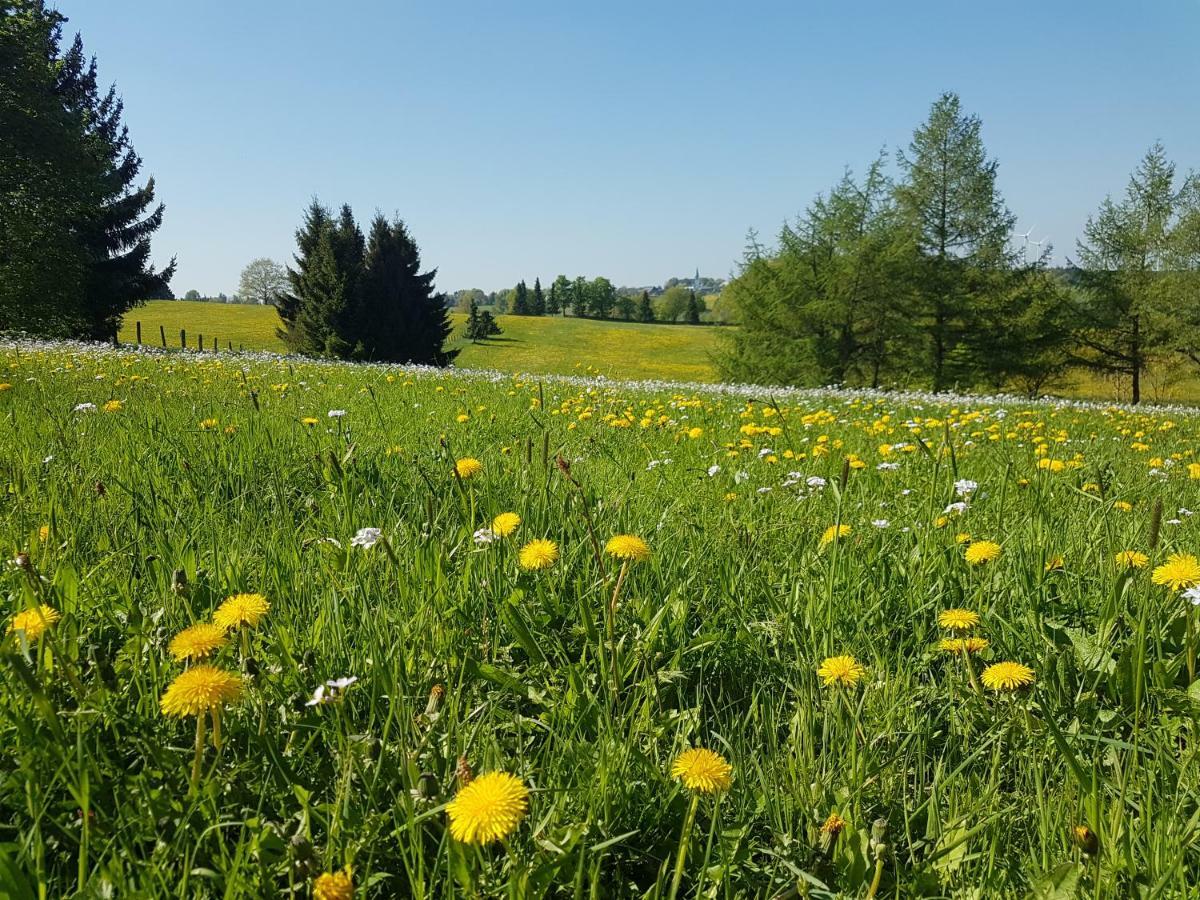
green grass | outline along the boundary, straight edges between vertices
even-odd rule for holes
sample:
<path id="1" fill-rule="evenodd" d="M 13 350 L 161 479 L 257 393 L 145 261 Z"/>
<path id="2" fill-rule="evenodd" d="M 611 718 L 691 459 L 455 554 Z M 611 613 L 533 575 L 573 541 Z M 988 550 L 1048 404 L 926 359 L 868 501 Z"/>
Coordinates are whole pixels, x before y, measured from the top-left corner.
<path id="1" fill-rule="evenodd" d="M 1150 577 L 1171 552 L 1196 552 L 1200 486 L 1192 477 L 1200 418 L 1189 414 L 832 393 L 782 394 L 775 410 L 723 392 L 506 379 L 294 361 L 27 345 L 3 347 L 0 538 L 12 563 L 0 569 L 6 617 L 45 603 L 63 616 L 36 642 L 10 632 L 0 648 L 0 883 L 10 896 L 304 897 L 315 875 L 350 864 L 362 897 L 667 897 L 691 800 L 669 771 L 678 753 L 696 745 L 722 753 L 734 770 L 729 790 L 699 800 L 681 871 L 681 897 L 866 896 L 878 866 L 881 897 L 1191 897 L 1200 878 L 1194 606 Z M 184 668 L 167 651 L 172 637 L 239 591 L 266 596 L 271 611 L 217 654 L 215 665 L 245 675 L 245 693 L 222 714 L 222 747 L 205 741 L 197 786 L 190 786 L 196 720 L 164 717 L 158 699 Z M 509 771 L 531 790 L 528 812 L 505 843 L 478 849 L 452 840 L 445 810 L 466 772 Z M 974 609 L 989 646 L 970 661 L 939 650 L 940 610 Z M 1014 693 L 975 688 L 985 667 L 1005 659 L 1031 667 L 1035 683 Z M 652 555 L 626 570 L 596 549 L 621 532 L 643 536 Z M 817 674 L 823 658 L 851 653 L 866 670 L 854 685 L 824 686 Z M 535 537 L 556 541 L 561 557 L 540 573 L 520 568 L 518 547 Z M 485 544 L 474 537 L 502 510 L 522 516 L 516 535 Z M 339 704 L 304 705 L 324 680 L 358 676 Z M 970 566 L 963 548 L 986 539 L 1002 544 L 998 560 Z M 963 512 L 946 512 L 961 478 L 979 482 Z M 1099 855 L 1086 857 L 1072 842 L 1073 825 L 1096 833 Z M 379 527 L 387 541 L 365 550 L 350 541 L 361 527 Z M 1113 557 L 1125 549 L 1147 553 L 1148 567 L 1123 571 Z M 467 482 L 453 476 L 454 459 L 472 456 L 484 467 Z M 835 811 L 848 823 L 832 840 L 819 827 Z M 850 532 L 823 547 L 822 533 L 840 523 Z M 875 820 L 885 824 L 884 851 L 870 844 Z"/>
<path id="2" fill-rule="evenodd" d="M 461 350 L 455 365 L 465 368 L 487 368 L 505 372 L 525 372 L 545 374 L 598 374 L 627 379 L 663 379 L 705 382 L 718 380 L 711 356 L 718 349 L 719 328 L 655 325 L 556 317 L 499 316 L 503 334 L 486 342 L 472 343 L 463 339 L 464 315 L 453 316 L 456 329 L 450 345 Z M 142 321 L 142 343 L 160 346 L 160 326 L 164 327 L 169 347 L 180 347 L 180 328 L 186 329 L 188 345 L 195 349 L 202 334 L 209 349 L 215 337 L 224 349 L 230 340 L 236 348 L 284 352 L 284 346 L 275 333 L 279 318 L 272 307 L 181 301 L 153 301 L 127 315 L 120 337 L 126 343 L 136 340 L 136 321 Z"/>

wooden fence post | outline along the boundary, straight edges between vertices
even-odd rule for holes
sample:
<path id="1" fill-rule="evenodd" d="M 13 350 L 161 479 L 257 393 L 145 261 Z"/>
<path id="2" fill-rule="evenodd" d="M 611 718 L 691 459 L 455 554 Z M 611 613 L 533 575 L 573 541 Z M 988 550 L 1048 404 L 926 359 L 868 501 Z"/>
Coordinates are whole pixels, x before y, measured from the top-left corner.
<path id="1" fill-rule="evenodd" d="M 142 327 L 139 319 L 136 323 L 136 342 L 138 346 L 141 346 L 142 340 Z"/>
<path id="2" fill-rule="evenodd" d="M 201 332 L 198 336 L 198 349 L 201 353 L 204 348 L 203 334 Z"/>
<path id="3" fill-rule="evenodd" d="M 186 349 L 186 330 L 181 328 L 180 331 L 180 341 L 182 349 Z"/>
<path id="4" fill-rule="evenodd" d="M 165 350 L 167 347 L 167 342 L 165 336 L 165 327 L 160 324 L 160 337 L 162 346 Z"/>

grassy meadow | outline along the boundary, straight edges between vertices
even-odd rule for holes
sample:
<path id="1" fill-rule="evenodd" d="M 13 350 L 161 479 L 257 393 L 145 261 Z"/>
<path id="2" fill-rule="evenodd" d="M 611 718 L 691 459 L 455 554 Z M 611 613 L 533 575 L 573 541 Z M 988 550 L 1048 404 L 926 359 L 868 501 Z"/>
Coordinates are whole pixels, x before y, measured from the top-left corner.
<path id="1" fill-rule="evenodd" d="M 1190 412 L 897 395 L 657 387 L 226 356 L 11 344 L 0 348 L 5 626 L 0 651 L 0 893 L 10 897 L 970 897 L 1187 897 L 1200 879 L 1195 612 L 1187 587 L 1199 581 L 1200 419 Z"/>
<path id="2" fill-rule="evenodd" d="M 658 379 L 703 382 L 717 381 L 717 373 L 711 358 L 719 343 L 719 328 L 655 325 L 558 317 L 499 316 L 503 334 L 486 342 L 472 343 L 464 339 L 465 315 L 455 314 L 451 346 L 461 349 L 455 365 L 464 368 L 484 368 L 507 372 L 576 375 L 597 374 L 626 379 Z M 119 338 L 128 344 L 136 340 L 136 321 L 142 321 L 142 343 L 160 347 L 160 325 L 164 328 L 169 348 L 179 348 L 180 328 L 186 329 L 188 345 L 194 349 L 201 334 L 210 350 L 214 337 L 224 349 L 231 340 L 235 349 L 284 352 L 286 348 L 274 332 L 279 323 L 273 307 L 188 301 L 153 301 L 128 313 Z"/>

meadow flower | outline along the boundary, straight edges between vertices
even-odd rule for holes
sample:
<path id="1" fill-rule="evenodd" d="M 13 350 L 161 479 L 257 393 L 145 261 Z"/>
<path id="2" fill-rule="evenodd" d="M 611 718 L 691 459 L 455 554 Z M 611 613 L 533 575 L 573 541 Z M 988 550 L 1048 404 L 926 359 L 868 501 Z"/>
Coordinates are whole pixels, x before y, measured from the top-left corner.
<path id="1" fill-rule="evenodd" d="M 878 529 L 886 529 L 890 527 L 890 523 L 888 519 L 884 519 L 875 519 L 870 522 L 872 526 Z"/>
<path id="2" fill-rule="evenodd" d="M 354 887 L 350 868 L 348 865 L 345 869 L 337 872 L 320 874 L 314 881 L 312 891 L 313 900 L 353 900 L 354 892 Z"/>
<path id="3" fill-rule="evenodd" d="M 1094 856 L 1099 852 L 1099 839 L 1093 830 L 1086 825 L 1077 825 L 1072 828 L 1071 836 L 1073 841 L 1085 855 Z"/>
<path id="4" fill-rule="evenodd" d="M 831 813 L 820 827 L 821 834 L 830 838 L 836 838 L 843 831 L 847 824 L 846 820 L 836 813 Z"/>
<path id="5" fill-rule="evenodd" d="M 217 418 L 206 418 L 199 423 L 200 430 L 205 431 L 214 429 L 220 424 Z"/>
<path id="6" fill-rule="evenodd" d="M 304 417 L 300 420 L 302 425 L 306 427 L 312 427 L 318 424 L 319 420 L 317 418 L 309 416 L 310 417 Z"/>
<path id="7" fill-rule="evenodd" d="M 454 465 L 455 472 L 460 479 L 465 480 L 471 479 L 483 471 L 483 464 L 477 459 L 470 457 L 466 457 L 457 460 Z"/>
<path id="8" fill-rule="evenodd" d="M 511 535 L 517 531 L 522 521 L 520 516 L 513 512 L 503 512 L 494 517 L 491 526 L 491 531 L 498 537 L 506 537 Z"/>
<path id="9" fill-rule="evenodd" d="M 1060 554 L 1052 554 L 1046 561 L 1044 568 L 1045 572 L 1051 572 L 1063 569 L 1065 564 L 1064 557 Z"/>
<path id="10" fill-rule="evenodd" d="M 168 649 L 173 658 L 178 661 L 203 659 L 215 653 L 227 644 L 226 629 L 220 625 L 209 623 L 197 623 L 178 633 L 169 643 Z"/>
<path id="11" fill-rule="evenodd" d="M 727 790 L 731 784 L 732 767 L 720 754 L 705 748 L 690 748 L 683 752 L 675 759 L 670 772 L 671 776 L 681 781 L 688 790 L 698 793 L 711 793 Z"/>
<path id="12" fill-rule="evenodd" d="M 839 685 L 849 687 L 854 686 L 865 674 L 865 668 L 851 655 L 841 655 L 824 659 L 817 670 L 817 674 L 825 686 Z"/>
<path id="13" fill-rule="evenodd" d="M 978 653 L 990 646 L 987 639 L 979 637 L 968 637 L 966 638 L 956 638 L 942 639 L 938 646 L 940 651 L 951 653 Z"/>
<path id="14" fill-rule="evenodd" d="M 524 545 L 519 552 L 519 563 L 522 568 L 531 571 L 538 571 L 546 569 L 553 565 L 559 558 L 559 547 L 554 541 L 546 539 L 535 539 Z"/>
<path id="15" fill-rule="evenodd" d="M 79 413 L 80 412 L 88 412 L 96 410 L 96 404 L 89 402 L 84 402 L 79 404 L 78 404 L 73 408 L 73 412 Z"/>
<path id="16" fill-rule="evenodd" d="M 825 529 L 820 539 L 819 546 L 823 549 L 830 544 L 835 542 L 850 535 L 852 530 L 850 525 L 846 524 L 840 524 L 836 525 L 832 525 Z"/>
<path id="17" fill-rule="evenodd" d="M 1118 552 L 1115 556 L 1115 560 L 1118 566 L 1127 569 L 1140 569 L 1144 568 L 1148 565 L 1149 559 L 1148 554 L 1133 550 L 1125 550 Z"/>
<path id="18" fill-rule="evenodd" d="M 718 464 L 714 464 L 706 470 L 708 477 L 714 477 L 721 472 L 721 466 Z"/>
<path id="19" fill-rule="evenodd" d="M 973 493 L 978 489 L 978 482 L 967 479 L 960 479 L 953 484 L 958 497 L 967 497 Z"/>
<path id="20" fill-rule="evenodd" d="M 357 677 L 351 676 L 328 680 L 317 686 L 312 695 L 305 705 L 310 707 L 338 702 L 346 690 L 357 681 Z"/>
<path id="21" fill-rule="evenodd" d="M 1001 554 L 1001 547 L 998 543 L 991 541 L 978 541 L 970 544 L 965 551 L 964 558 L 971 565 L 982 565 L 996 560 Z"/>
<path id="22" fill-rule="evenodd" d="M 476 546 L 488 546 L 499 538 L 491 528 L 479 528 L 473 534 L 473 541 Z"/>
<path id="23" fill-rule="evenodd" d="M 160 699 L 160 709 L 165 716 L 175 717 L 198 716 L 237 701 L 241 695 L 243 687 L 242 679 L 237 675 L 207 664 L 192 666 L 174 679 Z"/>
<path id="24" fill-rule="evenodd" d="M 1193 605 L 1200 605 L 1200 586 L 1194 586 L 1183 592 L 1183 598 Z"/>
<path id="25" fill-rule="evenodd" d="M 609 555 L 621 560 L 631 562 L 641 562 L 650 558 L 650 551 L 645 541 L 638 536 L 626 534 L 613 536 L 606 544 L 605 551 Z"/>
<path id="26" fill-rule="evenodd" d="M 1151 578 L 1154 584 L 1163 585 L 1174 591 L 1195 586 L 1200 583 L 1200 561 L 1193 555 L 1176 553 L 1169 556 L 1166 562 L 1153 570 Z"/>
<path id="27" fill-rule="evenodd" d="M 383 539 L 383 535 L 381 529 L 373 527 L 366 527 L 358 530 L 350 542 L 350 546 L 366 549 L 370 549 Z"/>
<path id="28" fill-rule="evenodd" d="M 446 808 L 450 821 L 450 831 L 454 839 L 467 844 L 485 844 L 504 839 L 516 830 L 527 812 L 529 791 L 521 780 L 512 774 L 497 771 L 487 773 L 473 779 L 458 792 Z"/>
<path id="29" fill-rule="evenodd" d="M 213 614 L 213 622 L 227 630 L 231 630 L 244 626 L 255 627 L 268 611 L 270 604 L 263 595 L 255 593 L 240 593 L 228 597 Z"/>
<path id="30" fill-rule="evenodd" d="M 328 411 L 327 416 L 330 418 L 339 418 L 343 417 L 347 414 L 346 410 L 340 409 L 332 409 Z"/>
<path id="31" fill-rule="evenodd" d="M 1019 688 L 1034 683 L 1034 674 L 1033 670 L 1019 663 L 1008 661 L 993 664 L 984 669 L 981 677 L 984 685 L 994 691 L 1013 691 Z"/>
<path id="32" fill-rule="evenodd" d="M 938 623 L 940 627 L 952 630 L 968 630 L 979 624 L 980 618 L 977 612 L 960 608 L 951 608 L 940 612 L 938 616 Z"/>
<path id="33" fill-rule="evenodd" d="M 121 400 L 111 399 L 103 404 L 103 412 L 110 413 L 120 411 L 123 405 Z"/>
<path id="34" fill-rule="evenodd" d="M 20 632 L 24 633 L 26 641 L 31 642 L 38 640 L 42 634 L 61 619 L 61 614 L 51 606 L 43 604 L 35 608 L 24 610 L 14 615 L 8 626 L 7 633 Z"/>

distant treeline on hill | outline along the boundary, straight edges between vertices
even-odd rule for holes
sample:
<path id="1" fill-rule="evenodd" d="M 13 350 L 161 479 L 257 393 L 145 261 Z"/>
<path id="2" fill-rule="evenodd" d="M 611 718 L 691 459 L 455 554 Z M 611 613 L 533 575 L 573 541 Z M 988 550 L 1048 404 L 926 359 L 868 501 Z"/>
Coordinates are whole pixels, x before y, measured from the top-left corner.
<path id="1" fill-rule="evenodd" d="M 590 280 L 582 276 L 572 279 L 560 274 L 544 289 L 539 278 L 535 278 L 531 289 L 524 279 L 511 289 L 489 292 L 478 289 L 459 290 L 449 299 L 455 309 L 468 313 L 472 304 L 498 314 L 537 316 L 557 315 L 651 323 L 710 324 L 727 324 L 736 320 L 732 307 L 721 300 L 722 280 L 709 277 L 671 278 L 663 286 L 641 287 L 616 287 L 608 278 L 601 276 Z"/>

